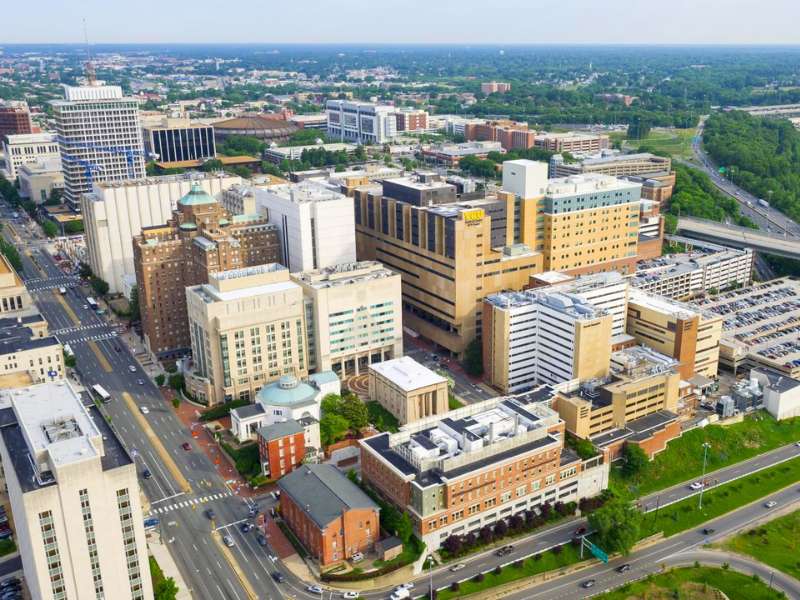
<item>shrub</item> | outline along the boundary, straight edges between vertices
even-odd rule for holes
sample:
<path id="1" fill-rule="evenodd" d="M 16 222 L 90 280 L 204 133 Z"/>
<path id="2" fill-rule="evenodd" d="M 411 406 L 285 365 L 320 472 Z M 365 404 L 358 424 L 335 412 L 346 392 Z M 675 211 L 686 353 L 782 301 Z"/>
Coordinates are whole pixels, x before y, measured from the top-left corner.
<path id="1" fill-rule="evenodd" d="M 497 565 L 493 571 L 495 576 L 499 576 L 502 572 L 502 566 L 498 565 Z"/>
<path id="2" fill-rule="evenodd" d="M 165 375 L 163 374 L 159 374 L 155 376 L 154 380 L 156 384 L 160 387 L 164 385 L 165 381 Z"/>
<path id="3" fill-rule="evenodd" d="M 450 586 L 450 590 L 453 592 L 458 592 L 460 588 L 460 585 L 458 581 L 453 581 Z"/>
<path id="4" fill-rule="evenodd" d="M 473 581 L 477 583 L 480 583 L 484 581 L 485 577 L 486 576 L 482 573 L 478 573 L 473 577 Z"/>

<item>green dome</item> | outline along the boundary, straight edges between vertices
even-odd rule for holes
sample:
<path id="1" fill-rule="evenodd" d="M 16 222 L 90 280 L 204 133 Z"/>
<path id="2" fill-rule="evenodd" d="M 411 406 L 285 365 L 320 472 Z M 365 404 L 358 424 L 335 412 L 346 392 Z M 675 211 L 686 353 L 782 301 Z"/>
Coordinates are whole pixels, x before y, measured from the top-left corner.
<path id="1" fill-rule="evenodd" d="M 225 226 L 229 225 L 229 220 L 225 218 L 221 218 L 219 221 L 219 225 L 221 226 Z"/>
<path id="2" fill-rule="evenodd" d="M 258 393 L 256 399 L 262 406 L 298 406 L 312 402 L 317 394 L 317 390 L 308 384 L 300 381 L 297 377 L 290 375 L 286 375 L 281 377 L 278 381 L 263 387 Z"/>
<path id="3" fill-rule="evenodd" d="M 186 231 L 192 231 L 197 229 L 197 225 L 194 223 L 189 222 L 185 222 L 180 225 L 180 229 Z"/>
<path id="4" fill-rule="evenodd" d="M 200 185 L 194 182 L 191 187 L 190 191 L 178 201 L 179 204 L 185 206 L 189 206 L 211 204 L 216 203 L 215 199 L 204 191 Z"/>

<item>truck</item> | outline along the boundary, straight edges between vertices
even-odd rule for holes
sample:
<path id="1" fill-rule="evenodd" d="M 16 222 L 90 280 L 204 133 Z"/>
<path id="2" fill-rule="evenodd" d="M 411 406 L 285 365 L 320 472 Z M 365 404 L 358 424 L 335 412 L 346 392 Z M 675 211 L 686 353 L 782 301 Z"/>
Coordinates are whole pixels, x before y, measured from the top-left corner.
<path id="1" fill-rule="evenodd" d="M 770 206 L 769 202 L 763 199 L 758 199 L 758 205 L 764 208 L 769 208 Z"/>

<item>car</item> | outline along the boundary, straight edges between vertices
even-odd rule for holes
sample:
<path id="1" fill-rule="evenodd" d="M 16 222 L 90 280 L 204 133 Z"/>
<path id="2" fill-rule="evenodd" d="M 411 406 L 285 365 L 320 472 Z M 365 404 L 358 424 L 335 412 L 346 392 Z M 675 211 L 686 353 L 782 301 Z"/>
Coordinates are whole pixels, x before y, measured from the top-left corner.
<path id="1" fill-rule="evenodd" d="M 140 410 L 142 414 L 146 415 L 150 412 L 148 407 L 146 406 L 140 406 Z"/>
<path id="2" fill-rule="evenodd" d="M 254 529 L 255 525 L 253 523 L 245 522 L 240 525 L 240 529 L 243 533 L 247 533 L 253 529 Z"/>
<path id="3" fill-rule="evenodd" d="M 800 441 L 799 441 L 795 443 L 795 446 L 800 447 Z"/>
<path id="4" fill-rule="evenodd" d="M 459 563 L 453 566 L 448 569 L 452 572 L 456 572 L 461 570 L 465 568 L 466 567 L 466 563 Z"/>
<path id="5" fill-rule="evenodd" d="M 87 309 L 89 308 L 88 304 L 83 304 L 82 307 L 83 309 Z"/>
<path id="6" fill-rule="evenodd" d="M 149 469 L 144 469 L 141 474 L 142 478 L 145 479 L 150 479 L 152 476 L 152 474 Z"/>
<path id="7" fill-rule="evenodd" d="M 694 490 L 699 490 L 703 488 L 703 483 L 699 481 L 697 481 L 689 485 L 689 489 Z"/>
<path id="8" fill-rule="evenodd" d="M 276 571 L 271 574 L 272 579 L 276 582 L 279 583 L 284 583 L 286 579 L 282 572 L 278 572 L 280 571 Z"/>
<path id="9" fill-rule="evenodd" d="M 136 366 L 132 365 L 131 364 L 128 368 L 128 369 L 131 373 L 135 373 L 137 370 Z"/>
<path id="10" fill-rule="evenodd" d="M 349 591 L 342 594 L 342 598 L 350 600 L 357 599 L 359 598 L 359 592 L 353 591 Z"/>
<path id="11" fill-rule="evenodd" d="M 146 529 L 151 528 L 153 528 L 159 525 L 160 521 L 159 519 L 154 517 L 151 517 L 144 520 L 144 526 Z"/>
<path id="12" fill-rule="evenodd" d="M 363 560 L 364 560 L 364 554 L 360 552 L 355 552 L 351 557 L 351 561 L 355 563 L 359 562 Z"/>
<path id="13" fill-rule="evenodd" d="M 777 504 L 777 502 L 773 500 L 771 500 L 764 503 L 764 507 L 769 509 L 775 507 Z"/>
<path id="14" fill-rule="evenodd" d="M 595 579 L 588 579 L 581 583 L 581 587 L 585 589 L 591 588 L 595 585 L 596 581 Z"/>
<path id="15" fill-rule="evenodd" d="M 709 535 L 714 533 L 715 531 L 715 529 L 707 527 L 702 530 L 703 535 Z"/>
<path id="16" fill-rule="evenodd" d="M 256 536 L 256 540 L 258 544 L 262 546 L 266 546 L 267 544 L 267 539 L 263 534 L 260 533 Z"/>
<path id="17" fill-rule="evenodd" d="M 576 529 L 573 536 L 578 537 L 582 536 L 586 533 L 587 529 L 585 526 L 581 526 Z"/>
<path id="18" fill-rule="evenodd" d="M 321 587 L 316 585 L 309 585 L 306 587 L 306 591 L 313 594 L 318 594 L 322 595 L 323 591 Z"/>
<path id="19" fill-rule="evenodd" d="M 138 379 L 137 382 L 138 385 L 144 385 L 145 383 L 146 382 L 142 379 Z"/>
<path id="20" fill-rule="evenodd" d="M 414 588 L 415 587 L 413 582 L 408 582 L 400 585 L 399 588 L 410 590 Z"/>
<path id="21" fill-rule="evenodd" d="M 506 545 L 496 551 L 496 555 L 500 557 L 505 556 L 513 552 L 515 546 L 511 545 Z"/>
<path id="22" fill-rule="evenodd" d="M 210 520 L 214 520 L 215 518 L 215 511 L 210 508 L 205 511 L 205 516 Z"/>
<path id="23" fill-rule="evenodd" d="M 181 444 L 182 449 L 186 451 L 191 451 L 191 445 L 187 442 L 185 442 Z"/>
<path id="24" fill-rule="evenodd" d="M 626 563 L 616 568 L 616 572 L 620 573 L 624 573 L 630 570 L 631 568 L 630 564 Z"/>
<path id="25" fill-rule="evenodd" d="M 248 516 L 251 518 L 257 516 L 260 510 L 258 506 L 256 505 L 250 505 L 248 509 Z"/>
<path id="26" fill-rule="evenodd" d="M 232 547 L 236 544 L 235 543 L 232 537 L 228 535 L 224 535 L 222 539 L 223 543 L 228 547 Z"/>

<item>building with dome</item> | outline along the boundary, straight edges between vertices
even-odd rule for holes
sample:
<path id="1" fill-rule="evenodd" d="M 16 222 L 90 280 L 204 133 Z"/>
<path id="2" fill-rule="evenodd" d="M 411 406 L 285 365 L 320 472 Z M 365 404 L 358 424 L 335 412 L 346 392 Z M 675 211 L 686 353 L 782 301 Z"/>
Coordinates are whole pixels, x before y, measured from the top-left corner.
<path id="1" fill-rule="evenodd" d="M 133 241 L 134 262 L 145 344 L 154 358 L 171 360 L 189 353 L 190 340 L 185 291 L 187 287 L 208 283 L 210 274 L 281 261 L 278 231 L 266 218 L 256 215 L 232 215 L 198 183 L 193 183 L 187 193 L 179 199 L 170 219 L 164 224 L 144 227 Z"/>

